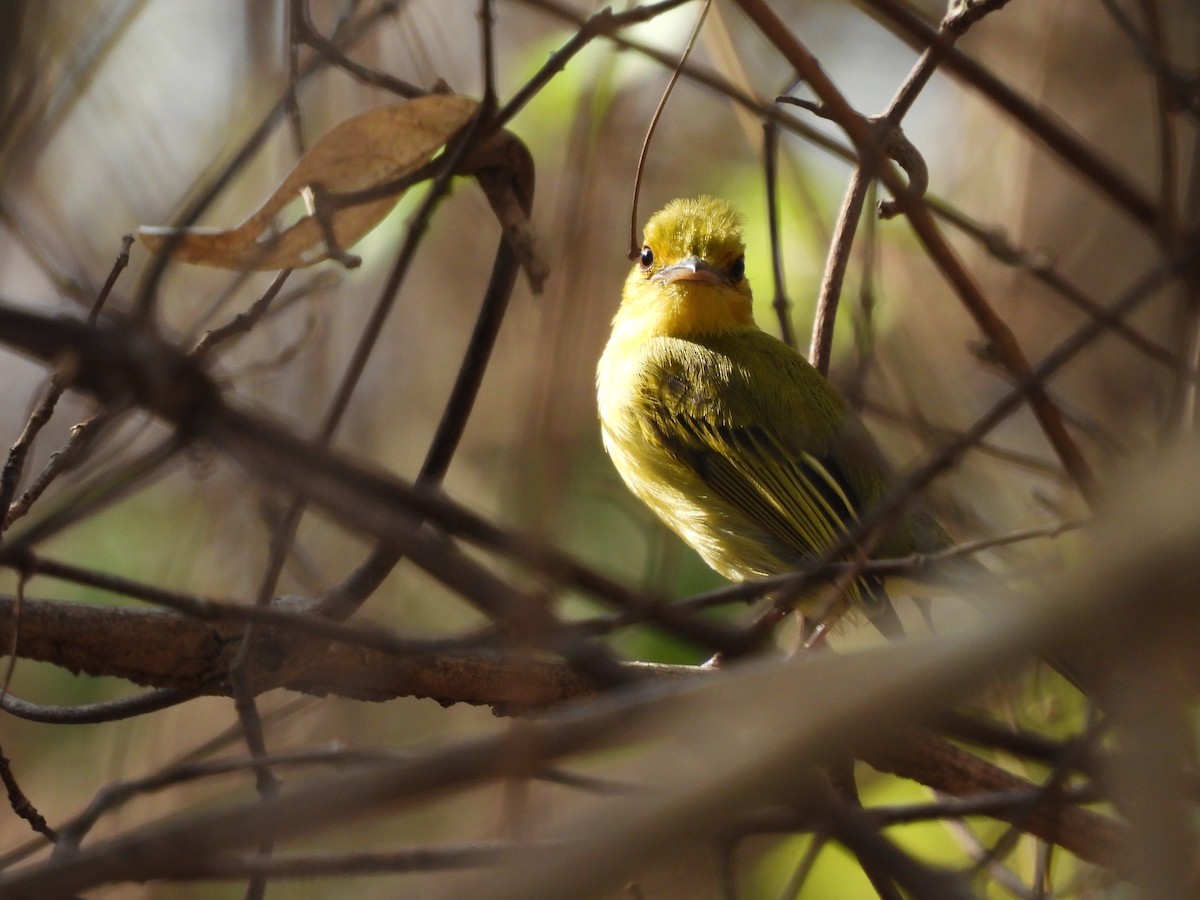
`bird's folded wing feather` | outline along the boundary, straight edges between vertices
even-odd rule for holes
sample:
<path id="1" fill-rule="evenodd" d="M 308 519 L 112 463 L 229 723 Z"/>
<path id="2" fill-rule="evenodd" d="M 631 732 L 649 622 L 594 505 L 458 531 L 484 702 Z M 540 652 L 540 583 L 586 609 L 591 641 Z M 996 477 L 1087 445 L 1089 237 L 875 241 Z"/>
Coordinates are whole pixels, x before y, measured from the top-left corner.
<path id="1" fill-rule="evenodd" d="M 653 387 L 641 398 L 658 443 L 712 491 L 801 560 L 819 557 L 836 543 L 852 525 L 864 503 L 859 491 L 835 460 L 836 442 L 855 439 L 841 431 L 821 436 L 799 430 L 800 412 L 787 406 L 786 394 L 779 409 L 764 409 L 762 404 L 772 402 L 760 392 L 750 401 L 746 383 L 726 365 L 713 363 L 720 355 L 697 357 L 693 354 L 669 363 L 645 381 Z M 873 624 L 889 638 L 902 638 L 903 628 L 878 580 L 864 577 L 850 586 L 850 595 L 862 604 Z M 839 403 L 824 382 L 809 382 L 810 389 L 831 392 L 805 398 L 816 403 Z M 864 461 L 875 462 L 877 450 L 864 435 Z M 814 372 L 786 372 L 800 380 Z"/>
<path id="2" fill-rule="evenodd" d="M 741 420 L 726 398 L 710 387 L 687 378 L 677 372 L 662 381 L 653 419 L 659 442 L 716 494 L 803 559 L 816 556 L 834 544 L 854 520 L 860 502 L 848 481 L 833 460 L 784 444 L 780 436 L 765 426 Z"/>

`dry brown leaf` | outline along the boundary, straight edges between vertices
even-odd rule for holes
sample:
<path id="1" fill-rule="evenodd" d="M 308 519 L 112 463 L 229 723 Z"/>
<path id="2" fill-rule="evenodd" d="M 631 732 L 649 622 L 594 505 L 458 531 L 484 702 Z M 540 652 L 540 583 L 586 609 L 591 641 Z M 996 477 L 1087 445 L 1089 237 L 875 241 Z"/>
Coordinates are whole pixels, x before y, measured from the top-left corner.
<path id="1" fill-rule="evenodd" d="M 275 222 L 279 213 L 316 187 L 333 194 L 357 192 L 385 184 L 419 168 L 466 123 L 479 107 L 476 101 L 457 95 L 439 94 L 376 108 L 339 122 L 305 153 L 269 199 L 238 227 L 232 229 L 141 227 L 137 236 L 152 252 L 167 252 L 177 260 L 201 265 L 242 270 L 272 270 L 307 266 L 331 257 L 329 243 L 318 219 L 307 213 L 289 226 Z M 328 211 L 326 217 L 335 250 L 341 251 L 357 242 L 389 213 L 400 197 L 400 193 L 358 205 Z"/>

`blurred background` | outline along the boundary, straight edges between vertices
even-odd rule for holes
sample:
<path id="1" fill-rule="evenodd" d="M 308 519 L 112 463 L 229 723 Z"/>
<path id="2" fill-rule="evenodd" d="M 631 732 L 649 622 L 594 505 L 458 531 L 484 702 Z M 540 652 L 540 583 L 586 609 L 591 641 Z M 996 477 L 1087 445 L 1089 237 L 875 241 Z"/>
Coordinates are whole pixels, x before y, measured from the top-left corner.
<path id="1" fill-rule="evenodd" d="M 539 296 L 521 276 L 479 399 L 445 483 L 446 493 L 497 523 L 537 535 L 623 582 L 682 598 L 722 583 L 627 493 L 603 454 L 595 416 L 594 371 L 628 266 L 632 188 L 643 137 L 671 71 L 646 50 L 678 58 L 700 11 L 696 3 L 588 44 L 509 125 L 532 153 L 538 181 L 532 221 L 551 274 Z M 71 1 L 0 8 L 0 291 L 3 302 L 74 317 L 85 315 L 127 234 L 141 225 L 168 225 L 229 161 L 288 86 L 288 3 L 223 0 Z M 929 166 L 931 195 L 1024 254 L 1014 266 L 958 227 L 945 226 L 951 242 L 1034 364 L 1087 319 L 1037 274 L 1046 272 L 1102 306 L 1113 302 L 1163 256 L 1162 232 L 1133 219 L 976 90 L 942 73 L 921 93 L 903 127 Z M 974 27 L 959 47 L 1088 145 L 1155 204 L 1166 197 L 1175 223 L 1196 223 L 1200 189 L 1193 132 L 1171 128 L 1140 45 L 1122 27 L 1151 6 L 1170 61 L 1194 78 L 1200 53 L 1200 7 L 1189 0 L 1147 3 L 1013 3 Z M 881 222 L 863 220 L 838 319 L 832 372 L 900 469 L 920 463 L 1009 389 L 975 327 L 902 219 Z M 416 475 L 454 379 L 489 276 L 499 228 L 478 186 L 463 179 L 438 211 L 332 445 L 410 480 Z M 282 500 L 202 446 L 131 496 L 53 538 L 45 555 L 199 595 L 250 601 L 257 588 Z M 328 261 L 293 275 L 273 316 L 214 358 L 211 370 L 235 404 L 279 418 L 302 435 L 315 435 L 424 190 L 416 187 L 354 251 L 364 263 L 353 271 Z M 637 226 L 670 198 L 709 192 L 732 200 L 746 215 L 747 265 L 760 325 L 776 334 L 761 116 L 686 74 L 670 97 L 647 155 Z M 132 721 L 68 729 L 4 719 L 3 746 L 29 796 L 52 823 L 76 812 L 102 784 L 155 771 L 237 724 L 230 701 L 206 699 Z M 1118 480 L 1129 461 L 1196 423 L 1180 378 L 1163 360 L 1110 333 L 1074 359 L 1049 386 L 1101 481 Z M 1021 409 L 933 488 L 933 501 L 958 539 L 982 538 L 1071 519 L 1087 511 L 1027 409 Z M 263 713 L 288 708 L 267 732 L 272 748 L 341 744 L 396 748 L 503 728 L 489 710 L 402 699 L 379 705 L 275 693 L 262 698 Z M 806 349 L 826 250 L 851 167 L 843 158 L 784 128 L 777 153 L 780 245 L 791 324 Z M 414 0 L 381 17 L 352 48 L 353 59 L 415 85 L 479 97 L 483 89 L 477 2 Z M 771 3 L 860 113 L 882 114 L 917 55 L 861 6 L 839 0 Z M 794 72 L 731 3 L 714 4 L 690 64 L 765 106 L 793 88 Z M 519 89 L 600 3 L 500 0 L 495 5 L 496 82 L 501 103 Z M 161 333 L 185 347 L 250 305 L 272 278 L 172 264 L 156 292 Z M 455 635 L 482 623 L 481 616 L 411 565 L 401 565 L 366 605 L 364 615 L 408 635 Z M 313 512 L 305 516 L 279 592 L 316 596 L 350 572 L 371 544 Z M 503 826 L 499 789 L 370 826 L 371 841 L 488 836 Z M 229 227 L 249 216 L 297 159 L 296 145 L 281 124 L 202 216 L 199 225 Z M 297 97 L 308 144 L 345 117 L 398 98 L 328 67 L 304 82 Z M 12 691 L 43 703 L 79 704 L 131 693 L 130 685 L 20 660 Z M 1194 304 L 1168 286 L 1127 322 L 1163 356 L 1194 356 Z M 41 366 L 0 351 L 0 442 L 14 442 L 46 376 Z M 90 460 L 55 487 L 52 498 L 162 436 L 161 425 L 129 418 L 107 432 Z M 741 897 L 778 897 L 804 838 L 773 839 L 753 848 Z M 141 799 L 102 824 L 100 835 L 221 795 L 208 784 Z M 874 896 L 847 856 L 826 853 L 801 896 Z M 700 650 L 636 629 L 616 640 L 629 659 L 698 664 Z M 29 470 L 37 473 L 91 406 L 69 394 L 36 444 Z M 896 832 L 935 859 L 959 859 L 960 840 L 939 822 Z M 1079 711 L 1059 694 L 1041 694 L 1019 714 L 1048 729 Z M 128 310 L 151 257 L 137 244 L 108 309 Z M 1044 566 L 1071 552 L 1069 539 L 1003 551 L 1005 564 Z M 182 886 L 103 890 L 95 896 L 238 896 L 242 888 Z M 872 803 L 924 796 L 919 786 L 879 778 L 863 787 Z M 37 579 L 30 595 L 104 603 L 113 596 Z M 312 20 L 325 32 L 351 7 L 366 17 L 373 5 L 312 0 Z M 342 896 L 348 881 L 279 888 L 281 896 Z M 24 822 L 0 815 L 0 848 L 12 849 L 29 839 Z M 353 882 L 356 896 L 396 896 L 398 881 Z M 845 144 L 831 123 L 789 106 L 788 115 Z M 320 840 L 326 850 L 363 840 L 354 830 Z M 567 595 L 562 608 L 583 616 L 588 603 Z M 924 1 L 915 6 L 934 23 L 945 10 Z M 250 789 L 246 775 L 226 785 L 231 796 Z"/>

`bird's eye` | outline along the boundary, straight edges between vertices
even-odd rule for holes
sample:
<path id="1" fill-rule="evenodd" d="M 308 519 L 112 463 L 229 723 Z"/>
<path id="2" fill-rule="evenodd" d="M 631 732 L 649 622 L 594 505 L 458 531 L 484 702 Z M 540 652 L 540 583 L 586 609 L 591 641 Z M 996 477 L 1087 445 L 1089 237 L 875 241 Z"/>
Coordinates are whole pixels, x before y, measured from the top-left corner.
<path id="1" fill-rule="evenodd" d="M 639 260 L 641 268 L 648 270 L 651 267 L 654 261 L 654 256 L 653 252 L 648 246 L 644 246 L 642 249 Z"/>
<path id="2" fill-rule="evenodd" d="M 731 280 L 736 283 L 741 281 L 745 273 L 745 262 L 744 255 L 737 258 L 730 266 L 729 273 Z"/>

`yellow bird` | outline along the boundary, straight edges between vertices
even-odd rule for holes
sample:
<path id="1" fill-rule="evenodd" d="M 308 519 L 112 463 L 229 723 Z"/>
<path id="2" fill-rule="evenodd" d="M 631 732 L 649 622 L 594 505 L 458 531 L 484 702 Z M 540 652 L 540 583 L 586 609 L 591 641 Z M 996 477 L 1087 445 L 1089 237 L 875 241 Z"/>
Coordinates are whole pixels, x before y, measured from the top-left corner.
<path id="1" fill-rule="evenodd" d="M 599 413 L 605 447 L 627 486 L 716 570 L 734 581 L 792 571 L 826 552 L 854 522 L 858 514 L 882 499 L 894 477 L 872 437 L 830 384 L 800 353 L 758 328 L 753 318 L 751 289 L 746 277 L 741 218 L 725 200 L 703 196 L 672 201 L 647 222 L 641 255 L 630 272 L 597 375 Z M 948 537 L 930 517 L 918 512 L 910 514 L 885 538 L 875 555 L 890 558 L 945 547 Z M 900 634 L 899 622 L 878 580 L 864 576 L 849 588 L 850 600 L 886 634 Z"/>

